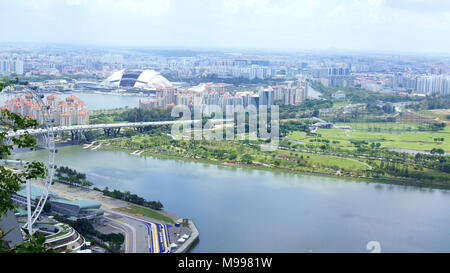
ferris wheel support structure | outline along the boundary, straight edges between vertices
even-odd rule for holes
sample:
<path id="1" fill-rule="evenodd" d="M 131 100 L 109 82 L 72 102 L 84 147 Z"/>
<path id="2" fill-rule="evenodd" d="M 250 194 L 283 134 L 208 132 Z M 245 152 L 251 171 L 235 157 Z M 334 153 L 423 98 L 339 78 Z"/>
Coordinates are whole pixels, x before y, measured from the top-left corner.
<path id="1" fill-rule="evenodd" d="M 44 96 L 36 93 L 34 90 L 30 89 L 30 93 L 33 95 L 33 99 L 38 103 L 41 110 L 42 118 L 42 125 L 46 130 L 45 135 L 46 143 L 45 147 L 48 151 L 47 166 L 48 171 L 47 176 L 44 180 L 44 183 L 42 193 L 36 205 L 34 210 L 32 210 L 31 197 L 31 185 L 30 181 L 27 181 L 27 221 L 23 227 L 27 229 L 30 235 L 32 235 L 33 231 L 32 227 L 33 225 L 39 217 L 43 209 L 48 198 L 49 191 L 52 184 L 55 170 L 55 153 L 56 153 L 54 137 L 53 126 L 54 120 L 50 112 L 50 106 L 43 101 Z"/>

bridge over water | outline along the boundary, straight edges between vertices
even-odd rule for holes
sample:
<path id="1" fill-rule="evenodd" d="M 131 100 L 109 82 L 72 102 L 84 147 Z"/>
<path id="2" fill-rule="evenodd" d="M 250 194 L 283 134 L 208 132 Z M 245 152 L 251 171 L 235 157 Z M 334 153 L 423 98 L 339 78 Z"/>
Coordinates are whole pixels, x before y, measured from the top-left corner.
<path id="1" fill-rule="evenodd" d="M 73 140 L 80 140 L 86 131 L 91 130 L 99 130 L 103 129 L 106 135 L 117 135 L 120 131 L 121 128 L 135 128 L 137 129 L 147 127 L 152 127 L 175 124 L 192 124 L 197 122 L 201 122 L 201 120 L 176 120 L 174 121 L 165 121 L 143 122 L 121 123 L 100 124 L 84 125 L 62 126 L 58 126 L 50 128 L 54 134 L 65 132 L 71 132 Z M 35 136 L 38 145 L 41 146 L 45 145 L 47 142 L 48 133 L 48 129 L 44 128 L 40 128 L 36 129 L 30 129 L 13 131 L 9 131 L 5 137 L 7 143 L 12 144 L 11 138 L 17 137 L 26 133 L 27 132 L 31 135 Z M 224 120 L 218 119 L 210 121 L 214 122 L 219 122 Z"/>

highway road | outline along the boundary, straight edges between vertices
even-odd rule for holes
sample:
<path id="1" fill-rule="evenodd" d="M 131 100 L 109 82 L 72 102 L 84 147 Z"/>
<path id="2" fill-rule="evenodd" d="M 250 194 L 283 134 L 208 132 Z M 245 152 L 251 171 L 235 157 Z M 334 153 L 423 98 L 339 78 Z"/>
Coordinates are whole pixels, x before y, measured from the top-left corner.
<path id="1" fill-rule="evenodd" d="M 125 232 L 125 242 L 126 246 L 125 248 L 127 253 L 170 253 L 170 240 L 167 225 L 151 221 L 147 219 L 140 217 L 115 211 L 105 210 L 105 218 L 111 221 L 109 224 Z"/>
<path id="2" fill-rule="evenodd" d="M 137 240 L 136 235 L 136 228 L 133 226 L 123 221 L 113 218 L 118 216 L 108 215 L 111 217 L 105 216 L 106 219 L 113 221 L 107 225 L 109 225 L 124 232 L 125 234 L 125 252 L 128 253 L 136 253 L 137 251 L 136 244 Z"/>

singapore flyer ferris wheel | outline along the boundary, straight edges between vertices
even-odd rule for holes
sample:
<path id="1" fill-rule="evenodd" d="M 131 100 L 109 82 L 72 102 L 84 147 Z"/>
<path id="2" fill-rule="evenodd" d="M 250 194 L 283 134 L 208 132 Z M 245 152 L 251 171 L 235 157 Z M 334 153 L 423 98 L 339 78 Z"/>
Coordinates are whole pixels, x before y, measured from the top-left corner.
<path id="1" fill-rule="evenodd" d="M 38 136 L 42 145 L 40 146 L 48 151 L 47 162 L 45 162 L 47 169 L 47 175 L 44 179 L 42 193 L 33 210 L 31 203 L 31 188 L 30 181 L 27 181 L 27 221 L 22 228 L 28 229 L 29 234 L 32 235 L 33 231 L 32 227 L 33 225 L 39 217 L 47 201 L 50 189 L 53 182 L 53 178 L 56 166 L 55 164 L 55 153 L 56 153 L 53 127 L 54 121 L 52 117 L 50 106 L 44 101 L 44 95 L 38 94 L 33 88 L 28 90 L 32 95 L 34 101 L 40 106 L 42 118 L 41 121 L 41 128 L 44 129 L 42 134 Z"/>

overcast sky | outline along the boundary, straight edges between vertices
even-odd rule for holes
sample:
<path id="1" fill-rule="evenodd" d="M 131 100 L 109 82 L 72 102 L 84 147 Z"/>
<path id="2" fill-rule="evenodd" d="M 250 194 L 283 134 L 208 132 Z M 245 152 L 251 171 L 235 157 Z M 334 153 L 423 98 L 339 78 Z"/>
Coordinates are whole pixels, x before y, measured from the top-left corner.
<path id="1" fill-rule="evenodd" d="M 315 49 L 342 49 L 349 50 L 450 53 L 450 1 L 446 0 L 253 0 L 0 0 L 0 42 L 46 42 L 146 47 L 205 48 L 280 49 L 294 50 Z"/>

